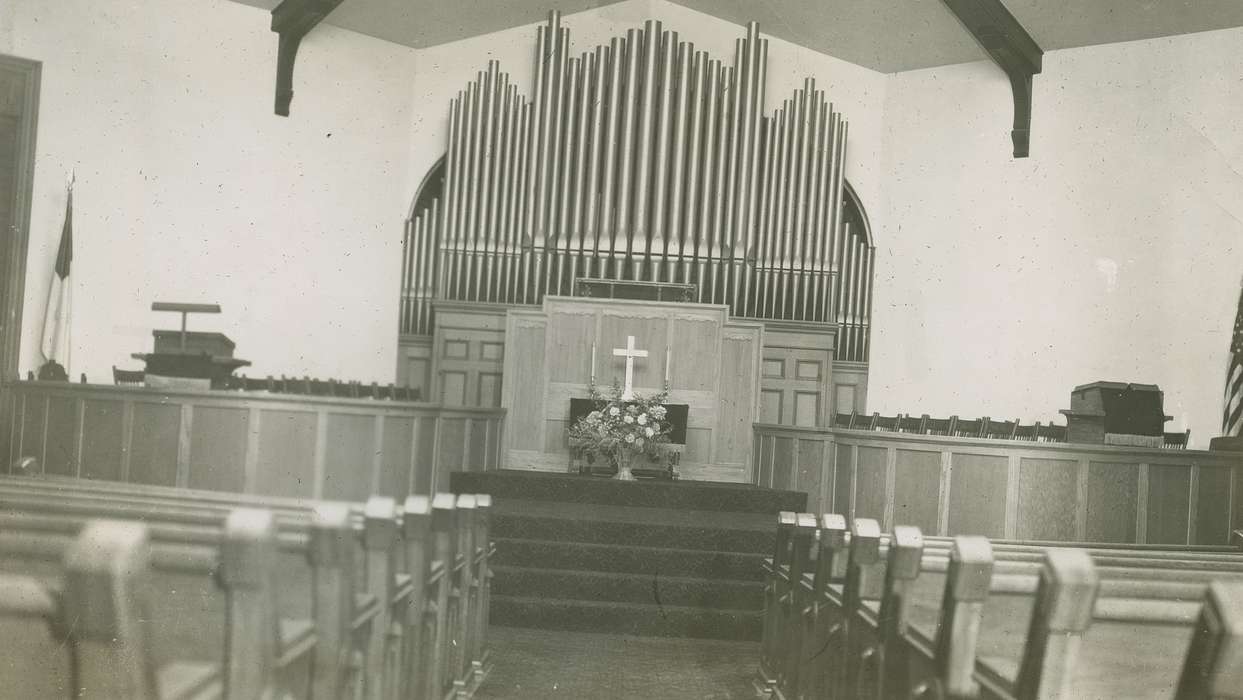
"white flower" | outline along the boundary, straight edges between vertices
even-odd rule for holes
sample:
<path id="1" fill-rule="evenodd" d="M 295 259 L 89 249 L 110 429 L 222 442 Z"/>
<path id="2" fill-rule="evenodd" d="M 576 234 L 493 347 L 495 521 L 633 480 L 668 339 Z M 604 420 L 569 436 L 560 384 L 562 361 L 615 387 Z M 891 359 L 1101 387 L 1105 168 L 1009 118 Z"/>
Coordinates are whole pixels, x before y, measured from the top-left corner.
<path id="1" fill-rule="evenodd" d="M 646 425 L 647 421 L 647 414 L 640 414 L 637 419 L 638 425 Z"/>
<path id="2" fill-rule="evenodd" d="M 625 437 L 625 441 L 629 443 L 634 442 L 635 438 L 633 434 L 627 434 Z"/>
<path id="3" fill-rule="evenodd" d="M 646 437 L 650 437 L 649 438 L 653 436 L 655 432 L 653 428 L 649 427 L 645 429 Z"/>
<path id="4" fill-rule="evenodd" d="M 626 415 L 624 418 L 624 422 L 628 424 L 632 423 L 634 422 L 634 418 L 630 415 Z"/>
<path id="5" fill-rule="evenodd" d="M 619 413 L 619 409 L 615 406 L 614 406 L 609 409 L 609 414 L 614 417 L 618 415 Z"/>

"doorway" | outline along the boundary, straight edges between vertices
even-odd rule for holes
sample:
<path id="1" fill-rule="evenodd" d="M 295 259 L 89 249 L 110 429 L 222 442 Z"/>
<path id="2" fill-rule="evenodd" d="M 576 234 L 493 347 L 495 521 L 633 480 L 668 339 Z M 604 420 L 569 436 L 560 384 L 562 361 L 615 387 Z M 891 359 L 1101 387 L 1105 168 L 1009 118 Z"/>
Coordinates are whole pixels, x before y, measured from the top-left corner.
<path id="1" fill-rule="evenodd" d="M 22 316 L 33 182 L 36 130 L 41 63 L 0 54 L 0 455 L 7 455 L 10 397 L 4 385 L 18 378 L 18 365 L 21 340 Z"/>

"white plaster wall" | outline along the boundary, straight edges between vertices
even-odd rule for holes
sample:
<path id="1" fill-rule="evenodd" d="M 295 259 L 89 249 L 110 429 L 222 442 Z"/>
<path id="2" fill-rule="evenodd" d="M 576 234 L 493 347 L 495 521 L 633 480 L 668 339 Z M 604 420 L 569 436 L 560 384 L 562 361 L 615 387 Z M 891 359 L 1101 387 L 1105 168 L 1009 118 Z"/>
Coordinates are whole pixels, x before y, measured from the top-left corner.
<path id="1" fill-rule="evenodd" d="M 879 199 L 883 184 L 881 166 L 883 128 L 882 113 L 886 80 L 884 75 L 765 34 L 761 24 L 760 33 L 769 39 L 768 80 L 765 112 L 770 112 L 812 76 L 851 124 L 846 174 L 876 224 L 872 204 Z M 420 107 L 413 126 L 414 157 L 411 168 L 421 178 L 443 154 L 447 143 L 449 101 L 492 60 L 499 60 L 501 70 L 508 72 L 524 97 L 533 97 L 536 30 L 541 22 L 418 51 L 419 68 L 414 82 L 415 102 Z M 632 0 L 562 17 L 562 23 L 570 29 L 571 57 L 587 52 L 632 28 L 641 28 L 647 19 L 660 20 L 666 29 L 678 32 L 680 38 L 732 65 L 736 39 L 745 36 L 745 28 L 663 0 Z"/>
<path id="2" fill-rule="evenodd" d="M 1156 382 L 1165 390 L 1171 430 L 1190 426 L 1199 445 L 1216 433 L 1225 356 L 1243 262 L 1243 132 L 1236 122 L 1243 95 L 1242 29 L 1049 53 L 1036 87 L 1031 159 L 1010 158 L 1010 85 L 990 63 L 964 64 L 886 76 L 770 37 L 769 110 L 811 74 L 852 122 L 847 174 L 868 209 L 878 248 L 870 410 L 1049 421 L 1067 403 L 1072 385 L 1098 379 Z M 276 46 L 266 12 L 223 0 L 10 0 L 0 5 L 0 51 L 45 62 L 21 367 L 35 369 L 47 286 L 63 213 L 65 176 L 77 169 L 73 371 L 107 381 L 109 367 L 150 346 L 150 330 L 176 321 L 148 310 L 152 300 L 216 301 L 226 314 L 193 320 L 195 328 L 228 332 L 259 375 L 280 372 L 388 381 L 393 376 L 401 222 L 417 183 L 444 150 L 448 100 L 493 57 L 530 93 L 535 24 L 419 51 L 322 25 L 307 39 L 299 55 L 292 118 L 271 115 Z M 743 28 L 662 0 L 633 0 L 565 17 L 575 51 L 584 51 L 653 17 L 716 56 L 729 59 Z"/>
<path id="3" fill-rule="evenodd" d="M 1047 421 L 1068 405 L 1071 387 L 1097 379 L 1157 383 L 1165 392 L 1168 431 L 1191 427 L 1193 443 L 1201 446 L 1218 433 L 1226 356 L 1243 267 L 1243 53 L 1243 29 L 1049 52 L 1035 86 L 1030 159 L 1010 158 L 1011 97 L 1007 80 L 991 63 L 964 64 L 892 75 L 886 92 L 882 218 L 875 229 L 878 252 L 869 410 Z"/>
<path id="4" fill-rule="evenodd" d="M 72 375 L 84 371 L 92 381 L 111 382 L 110 366 L 140 366 L 129 354 L 151 349 L 151 329 L 177 327 L 177 316 L 150 312 L 151 301 L 218 302 L 224 314 L 191 319 L 192 329 L 224 331 L 237 342 L 237 355 L 255 362 L 251 374 L 284 373 L 388 382 L 394 377 L 402 221 L 413 190 L 409 166 L 414 50 L 324 25 L 307 37 L 298 56 L 291 118 L 272 113 L 277 42 L 266 11 L 221 0 L 5 0 L 0 8 L 0 51 L 44 62 L 21 363 L 23 372 L 40 365 L 39 343 L 47 292 L 63 217 L 66 177 L 76 169 Z"/>

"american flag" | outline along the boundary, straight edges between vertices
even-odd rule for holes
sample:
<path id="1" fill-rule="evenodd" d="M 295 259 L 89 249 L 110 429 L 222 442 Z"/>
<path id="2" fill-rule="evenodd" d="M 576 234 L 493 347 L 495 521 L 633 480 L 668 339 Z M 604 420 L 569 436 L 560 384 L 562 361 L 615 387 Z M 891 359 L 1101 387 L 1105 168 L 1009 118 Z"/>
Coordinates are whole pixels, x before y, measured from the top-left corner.
<path id="1" fill-rule="evenodd" d="M 1224 436 L 1243 436 L 1243 291 L 1241 291 L 1238 310 L 1233 330 L 1225 387 L 1222 432 Z"/>

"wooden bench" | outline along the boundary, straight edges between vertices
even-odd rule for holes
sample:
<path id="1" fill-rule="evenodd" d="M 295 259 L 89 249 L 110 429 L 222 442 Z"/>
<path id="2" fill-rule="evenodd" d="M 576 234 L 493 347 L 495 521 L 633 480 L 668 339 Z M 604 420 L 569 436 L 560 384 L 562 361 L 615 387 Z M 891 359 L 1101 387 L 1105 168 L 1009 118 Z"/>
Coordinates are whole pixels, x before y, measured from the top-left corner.
<path id="1" fill-rule="evenodd" d="M 219 587 L 228 601 L 235 582 L 266 580 L 260 571 L 225 577 L 230 523 L 240 513 L 264 513 L 271 524 L 267 554 L 258 558 L 277 567 L 278 589 L 246 597 L 266 602 L 265 614 L 285 622 L 268 625 L 255 616 L 238 614 L 231 606 L 190 617 L 190 635 L 165 634 L 173 643 L 160 645 L 184 658 L 205 657 L 223 688 L 237 675 L 226 672 L 235 656 L 227 641 L 244 629 L 254 640 L 263 639 L 263 630 L 282 629 L 263 644 L 276 650 L 276 660 L 263 661 L 264 672 L 250 671 L 296 696 L 389 698 L 469 695 L 490 667 L 485 632 L 490 580 L 489 499 L 487 495 L 409 497 L 402 508 L 390 499 L 375 497 L 363 505 L 260 498 L 154 487 L 26 479 L 4 479 L 0 481 L 0 562 L 23 565 L 39 561 L 61 567 L 70 548 L 99 519 L 141 521 L 153 577 L 181 587 L 189 577 L 205 590 Z M 21 601 L 0 593 L 0 617 L 20 613 Z M 58 590 L 31 575 L 17 579 L 23 590 Z M 225 640 L 214 653 L 185 636 Z M 301 684 L 286 669 L 305 658 Z M 45 606 L 45 620 L 56 618 L 56 611 Z M 158 626 L 164 616 L 156 613 L 152 622 Z M 152 587 L 157 592 L 171 589 L 168 585 Z"/>
<path id="2" fill-rule="evenodd" d="M 774 556 L 766 565 L 766 610 L 757 690 L 780 697 L 910 698 L 1238 697 L 1243 656 L 1238 640 L 1243 631 L 1243 555 L 1219 548 L 1079 547 L 1055 548 L 1017 543 L 992 544 L 982 537 L 923 538 L 917 528 L 900 527 L 883 537 L 875 520 L 859 519 L 849 526 L 841 515 L 780 514 Z"/>

